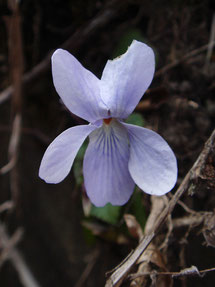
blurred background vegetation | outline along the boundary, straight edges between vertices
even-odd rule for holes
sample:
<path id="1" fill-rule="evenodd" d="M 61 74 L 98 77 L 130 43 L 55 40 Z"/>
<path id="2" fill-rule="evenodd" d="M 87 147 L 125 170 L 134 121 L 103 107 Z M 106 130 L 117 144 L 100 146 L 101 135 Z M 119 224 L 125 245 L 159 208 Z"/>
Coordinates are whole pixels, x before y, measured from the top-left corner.
<path id="1" fill-rule="evenodd" d="M 0 272 L 0 287 L 10 287 L 33 286 L 24 284 L 19 272 L 10 258 L 10 250 L 4 238 L 6 232 L 12 239 L 12 245 L 16 245 L 26 264 L 40 286 L 46 287 L 63 286 L 85 287 L 104 286 L 106 272 L 114 268 L 138 244 L 138 238 L 126 225 L 123 214 L 133 214 L 143 230 L 151 208 L 149 196 L 136 189 L 130 201 L 123 207 L 114 207 L 109 204 L 103 208 L 92 206 L 86 196 L 83 183 L 82 170 L 82 162 L 87 143 L 86 141 L 79 152 L 69 176 L 61 183 L 57 185 L 45 184 L 37 175 L 42 156 L 49 143 L 66 128 L 83 123 L 83 120 L 70 113 L 62 104 L 54 88 L 51 74 L 50 57 L 54 50 L 60 47 L 68 50 L 87 68 L 100 77 L 106 61 L 124 53 L 133 39 L 143 41 L 152 47 L 156 55 L 156 74 L 151 86 L 137 107 L 134 114 L 128 118 L 128 122 L 153 129 L 162 135 L 168 142 L 177 156 L 179 168 L 178 185 L 193 164 L 214 127 L 215 113 L 215 52 L 210 49 L 215 27 L 213 0 L 174 0 L 170 1 L 160 0 L 145 1 L 141 0 L 64 0 L 38 0 L 6 1 L 0 0 L 0 7 L 0 227 Z M 168 248 L 162 253 L 166 270 L 176 271 L 196 264 L 200 270 L 215 266 L 215 252 L 213 248 L 204 246 L 204 238 L 198 225 L 197 229 L 186 228 L 178 229 L 170 236 Z M 196 211 L 213 211 L 215 204 L 214 184 L 197 190 L 193 195 L 186 194 L 183 199 L 188 206 Z M 215 279 L 215 275 L 211 273 L 203 278 L 189 278 L 172 282 L 175 286 L 212 286 Z M 183 215 L 184 210 L 177 207 L 173 215 L 179 217 Z M 171 286 L 169 282 L 163 281 L 155 286 Z M 150 280 L 142 286 L 150 286 Z M 124 286 L 130 286 L 128 281 Z"/>

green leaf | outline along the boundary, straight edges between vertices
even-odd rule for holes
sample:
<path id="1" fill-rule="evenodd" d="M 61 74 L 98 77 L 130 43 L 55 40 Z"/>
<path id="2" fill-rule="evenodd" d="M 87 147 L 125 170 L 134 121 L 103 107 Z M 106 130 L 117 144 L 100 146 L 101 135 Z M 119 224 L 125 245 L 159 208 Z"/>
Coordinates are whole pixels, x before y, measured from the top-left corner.
<path id="1" fill-rule="evenodd" d="M 143 116 L 141 114 L 137 113 L 133 113 L 127 118 L 126 123 L 132 124 L 140 126 L 144 126 L 145 122 Z"/>
<path id="2" fill-rule="evenodd" d="M 156 50 L 155 47 L 153 47 L 152 43 L 149 42 L 147 38 L 145 38 L 140 30 L 136 28 L 132 28 L 128 30 L 124 33 L 120 39 L 119 38 L 118 44 L 113 53 L 113 58 L 116 58 L 122 55 L 126 52 L 128 48 L 131 44 L 133 40 L 136 40 L 144 43 L 150 46 L 153 50 L 155 54 L 156 64 L 158 61 L 158 55 Z"/>
<path id="3" fill-rule="evenodd" d="M 76 156 L 76 159 L 81 160 L 83 160 L 84 155 L 87 147 L 88 145 L 88 140 L 85 140 L 78 152 Z"/>
<path id="4" fill-rule="evenodd" d="M 95 217 L 106 222 L 114 225 L 114 224 L 118 223 L 119 218 L 121 213 L 121 206 L 114 206 L 109 203 L 102 207 L 97 207 L 93 205 L 92 206 L 91 210 L 90 215 Z"/>
<path id="5" fill-rule="evenodd" d="M 123 54 L 127 51 L 128 48 L 131 44 L 134 39 L 145 43 L 147 42 L 145 38 L 143 36 L 140 30 L 135 28 L 133 28 L 126 31 L 126 32 L 119 40 L 118 45 L 115 50 L 113 54 L 114 59 L 115 58 Z"/>

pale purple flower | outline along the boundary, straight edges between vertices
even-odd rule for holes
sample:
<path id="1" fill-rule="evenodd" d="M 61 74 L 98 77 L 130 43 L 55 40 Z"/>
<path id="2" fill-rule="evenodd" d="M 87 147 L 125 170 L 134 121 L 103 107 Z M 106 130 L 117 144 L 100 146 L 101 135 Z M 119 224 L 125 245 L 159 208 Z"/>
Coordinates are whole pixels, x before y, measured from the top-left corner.
<path id="1" fill-rule="evenodd" d="M 177 165 L 175 156 L 171 149 L 164 139 L 155 132 L 145 128 L 129 124 L 123 122 L 133 111 L 151 82 L 154 74 L 155 64 L 154 54 L 151 48 L 140 42 L 134 40 L 125 54 L 118 58 L 107 62 L 102 75 L 101 80 L 82 66 L 77 59 L 66 51 L 61 49 L 56 50 L 52 57 L 52 69 L 54 85 L 66 107 L 73 113 L 89 122 L 91 124 L 76 126 L 68 129 L 59 135 L 48 147 L 42 160 L 38 175 L 48 183 L 59 183 L 68 175 L 78 151 L 88 135 L 90 140 L 84 158 L 83 166 L 84 182 L 86 191 L 92 203 L 98 206 L 103 206 L 109 202 L 114 205 L 123 205 L 128 201 L 133 191 L 135 183 L 145 192 L 152 195 L 163 195 L 172 189 L 177 179 Z"/>

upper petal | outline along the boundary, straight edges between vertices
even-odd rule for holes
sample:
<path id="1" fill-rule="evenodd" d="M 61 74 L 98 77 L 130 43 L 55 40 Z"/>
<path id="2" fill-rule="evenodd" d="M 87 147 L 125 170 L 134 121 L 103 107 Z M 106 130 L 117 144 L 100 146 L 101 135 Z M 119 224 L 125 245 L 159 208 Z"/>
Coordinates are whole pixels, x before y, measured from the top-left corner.
<path id="1" fill-rule="evenodd" d="M 148 129 L 128 124 L 123 124 L 127 127 L 129 136 L 130 143 L 130 147 L 129 170 L 132 177 L 136 184 L 145 192 L 149 194 L 158 195 L 162 195 L 166 193 L 171 190 L 174 186 L 176 182 L 177 178 L 177 164 L 175 156 L 173 152 L 165 140 L 161 136 L 154 132 Z"/>
<path id="2" fill-rule="evenodd" d="M 121 205 L 127 202 L 133 191 L 134 183 L 129 173 L 128 168 L 129 150 L 127 132 L 125 128 L 120 123 L 113 119 L 110 125 L 105 125 L 93 132 L 90 136 L 90 141 L 84 159 L 84 164 L 83 168 L 85 185 L 87 193 L 91 201 L 97 206 L 103 206 L 109 202 L 115 205 Z"/>
<path id="3" fill-rule="evenodd" d="M 137 41 L 133 41 L 127 52 L 120 57 L 115 59 L 111 61 L 108 61 L 104 69 L 101 80 L 101 96 L 103 100 L 109 108 L 112 116 L 123 119 L 127 117 L 134 109 L 140 100 L 142 96 L 150 84 L 152 80 L 154 74 L 155 66 L 155 62 L 153 50 L 145 44 Z"/>
<path id="4" fill-rule="evenodd" d="M 64 179 L 68 174 L 71 168 L 76 155 L 79 149 L 86 138 L 90 133 L 98 127 L 91 125 L 81 125 L 70 128 L 66 130 L 62 133 L 50 144 L 45 153 L 42 159 L 39 171 L 39 176 L 43 179 L 48 183 L 58 183 Z"/>
<path id="5" fill-rule="evenodd" d="M 88 121 L 93 122 L 101 118 L 107 117 L 107 108 L 103 102 L 100 95 L 100 88 L 99 86 L 100 80 L 88 70 L 83 67 L 75 57 L 68 52 L 61 49 L 57 49 L 54 53 L 52 57 L 52 69 L 53 79 L 56 90 L 60 96 L 64 103 L 71 112 Z"/>

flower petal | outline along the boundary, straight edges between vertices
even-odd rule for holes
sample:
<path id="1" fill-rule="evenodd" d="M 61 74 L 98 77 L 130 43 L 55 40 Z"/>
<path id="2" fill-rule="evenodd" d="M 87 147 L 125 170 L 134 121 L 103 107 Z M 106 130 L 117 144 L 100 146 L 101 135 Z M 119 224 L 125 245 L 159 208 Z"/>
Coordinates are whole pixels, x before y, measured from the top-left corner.
<path id="1" fill-rule="evenodd" d="M 151 82 L 154 74 L 155 64 L 154 54 L 152 49 L 146 45 L 142 43 L 137 41 L 133 41 L 131 45 L 128 49 L 126 53 L 120 57 L 115 59 L 112 61 L 108 61 L 104 69 L 101 80 L 101 95 L 103 100 L 109 108 L 112 116 L 118 118 L 123 119 L 127 117 L 134 109 L 138 103 Z"/>
<path id="2" fill-rule="evenodd" d="M 62 133 L 50 144 L 45 153 L 41 162 L 39 172 L 39 176 L 43 179 L 48 183 L 58 183 L 62 181 L 68 174 L 71 168 L 76 155 L 79 149 L 86 138 L 90 133 L 98 127 L 91 125 L 81 125 L 70 128 L 66 130 Z"/>
<path id="3" fill-rule="evenodd" d="M 129 170 L 132 177 L 136 184 L 145 192 L 149 194 L 156 195 L 162 195 L 166 193 L 171 190 L 174 186 L 176 182 L 177 178 L 177 164 L 175 156 L 173 152 L 165 140 L 161 136 L 154 132 L 148 129 L 128 124 L 123 125 L 127 127 L 129 136 L 130 143 L 130 147 Z"/>
<path id="4" fill-rule="evenodd" d="M 101 98 L 100 93 L 100 80 L 94 75 L 89 71 L 83 67 L 75 57 L 68 52 L 61 49 L 57 49 L 54 53 L 52 57 L 52 69 L 53 79 L 56 90 L 60 96 L 64 103 L 71 112 L 84 119 L 92 123 L 97 120 L 102 118 L 107 117 L 108 109 L 104 104 Z"/>
<path id="5" fill-rule="evenodd" d="M 100 128 L 94 131 L 90 136 L 90 141 L 84 159 L 84 164 L 83 168 L 85 185 L 87 193 L 91 201 L 97 206 L 103 206 L 109 202 L 114 205 L 122 205 L 128 201 L 133 191 L 134 183 L 129 173 L 128 168 L 129 150 L 127 132 L 123 125 L 113 119 L 109 125 L 104 125 Z"/>

